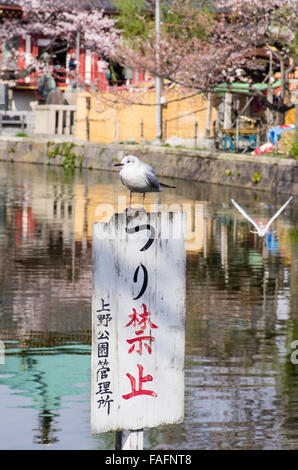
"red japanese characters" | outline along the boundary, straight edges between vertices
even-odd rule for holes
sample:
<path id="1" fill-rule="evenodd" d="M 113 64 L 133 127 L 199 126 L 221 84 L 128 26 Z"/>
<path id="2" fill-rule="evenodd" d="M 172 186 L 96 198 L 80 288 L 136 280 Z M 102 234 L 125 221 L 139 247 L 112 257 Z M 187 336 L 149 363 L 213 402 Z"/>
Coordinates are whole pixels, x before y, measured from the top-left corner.
<path id="1" fill-rule="evenodd" d="M 152 344 L 155 340 L 155 338 L 150 331 L 158 328 L 158 326 L 151 321 L 151 313 L 148 309 L 146 304 L 142 302 L 142 307 L 143 311 L 139 314 L 135 307 L 131 308 L 133 313 L 129 315 L 130 321 L 125 326 L 125 328 L 133 329 L 135 336 L 126 340 L 130 347 L 128 350 L 128 355 L 134 352 L 141 356 L 144 352 L 143 345 L 150 356 L 152 353 Z M 143 389 L 143 384 L 146 382 L 153 381 L 153 377 L 149 374 L 143 377 L 143 367 L 141 364 L 137 364 L 138 370 L 138 377 L 136 380 L 130 373 L 126 373 L 127 377 L 129 378 L 132 391 L 129 393 L 122 396 L 122 398 L 129 399 L 141 395 L 148 395 L 153 397 L 157 397 L 157 393 L 152 390 Z M 150 248 L 154 240 L 153 233 L 155 236 L 155 230 L 151 225 L 148 224 L 139 226 L 127 230 L 127 233 L 133 233 L 142 230 L 150 230 L 151 237 L 141 250 L 144 251 Z M 142 263 L 141 265 L 144 275 L 144 279 L 142 288 L 138 296 L 132 300 L 135 300 L 141 297 L 146 291 L 148 283 L 148 273 L 146 268 Z M 138 277 L 139 267 L 137 267 L 134 276 L 133 280 L 135 283 Z"/>

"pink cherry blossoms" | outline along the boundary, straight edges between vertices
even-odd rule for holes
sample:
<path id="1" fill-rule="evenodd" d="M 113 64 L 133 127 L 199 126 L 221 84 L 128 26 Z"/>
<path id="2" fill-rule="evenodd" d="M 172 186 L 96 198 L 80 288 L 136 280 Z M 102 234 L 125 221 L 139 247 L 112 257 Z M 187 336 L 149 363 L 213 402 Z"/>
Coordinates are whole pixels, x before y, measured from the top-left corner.
<path id="1" fill-rule="evenodd" d="M 285 87 L 284 97 L 286 97 L 287 82 L 289 74 L 295 65 L 294 39 L 297 28 L 297 0 L 215 0 L 214 5 L 214 15 L 201 13 L 199 28 L 205 28 L 205 35 L 198 36 L 190 33 L 195 31 L 193 23 L 189 28 L 186 20 L 184 28 L 179 25 L 179 31 L 173 24 L 169 29 L 161 22 L 161 33 L 159 43 L 153 31 L 145 45 L 139 38 L 115 51 L 119 60 L 124 64 L 144 68 L 154 75 L 158 75 L 184 87 L 191 88 L 205 92 L 210 91 L 224 82 L 230 84 L 235 81 L 239 81 L 249 84 L 265 79 L 268 72 L 269 54 L 272 53 L 276 69 L 283 70 L 283 83 Z M 261 95 L 261 91 L 252 89 L 251 93 Z"/>
<path id="2" fill-rule="evenodd" d="M 48 50 L 59 44 L 63 44 L 63 48 L 67 50 L 75 47 L 77 35 L 80 32 L 80 42 L 81 46 L 97 52 L 98 56 L 104 60 L 119 44 L 120 40 L 120 35 L 115 26 L 115 21 L 105 16 L 103 11 L 96 10 L 88 11 L 81 8 L 79 3 L 68 0 L 63 2 L 56 0 L 19 0 L 18 4 L 22 9 L 23 14 L 21 19 L 7 19 L 3 18 L 0 27 L 0 42 L 8 44 L 11 59 L 10 68 L 14 65 L 17 70 L 18 52 L 13 48 L 12 39 L 19 37 L 34 36 L 46 38 L 49 42 Z M 39 67 L 38 61 L 34 58 L 27 59 L 27 74 Z"/>

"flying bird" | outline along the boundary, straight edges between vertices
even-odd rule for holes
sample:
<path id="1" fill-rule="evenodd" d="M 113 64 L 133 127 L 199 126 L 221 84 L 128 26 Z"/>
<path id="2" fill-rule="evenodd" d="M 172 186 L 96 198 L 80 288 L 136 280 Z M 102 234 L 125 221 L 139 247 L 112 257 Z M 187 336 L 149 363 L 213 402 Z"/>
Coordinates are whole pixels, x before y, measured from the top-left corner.
<path id="1" fill-rule="evenodd" d="M 257 231 L 250 231 L 253 233 L 257 233 L 259 237 L 264 237 L 273 221 L 276 219 L 289 203 L 293 197 L 292 195 L 286 202 L 283 206 L 280 207 L 280 208 L 268 222 L 265 227 L 262 223 L 258 224 L 248 215 L 245 211 L 235 200 L 231 199 L 231 200 L 234 205 L 244 217 L 250 221 L 252 225 L 253 224 Z"/>
<path id="2" fill-rule="evenodd" d="M 159 182 L 153 169 L 151 166 L 139 160 L 135 155 L 129 155 L 124 157 L 120 163 L 116 163 L 114 166 L 121 166 L 120 177 L 122 184 L 126 186 L 130 191 L 130 208 L 131 206 L 131 201 L 133 192 L 143 193 L 143 205 L 145 200 L 145 194 L 148 192 L 159 192 L 162 190 L 159 188 L 175 188 L 174 186 L 170 186 Z"/>

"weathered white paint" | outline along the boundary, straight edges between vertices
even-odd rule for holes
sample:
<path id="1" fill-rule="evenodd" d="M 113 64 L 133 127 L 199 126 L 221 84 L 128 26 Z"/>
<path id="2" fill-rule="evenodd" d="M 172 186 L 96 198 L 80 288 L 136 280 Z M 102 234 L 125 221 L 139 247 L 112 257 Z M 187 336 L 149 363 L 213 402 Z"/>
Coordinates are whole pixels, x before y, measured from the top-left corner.
<path id="1" fill-rule="evenodd" d="M 135 430 L 183 421 L 184 412 L 184 363 L 185 329 L 185 245 L 186 219 L 184 213 L 152 213 L 138 212 L 132 215 L 125 213 L 114 215 L 108 224 L 102 223 L 93 223 L 93 243 L 92 368 L 91 401 L 91 430 L 93 434 L 111 431 Z M 102 380 L 99 372 L 98 343 L 104 340 L 97 340 L 105 333 L 109 350 L 106 377 Z M 143 333 L 136 334 L 142 328 L 138 324 L 126 326 L 132 319 L 133 307 L 139 315 L 144 312 L 142 304 L 147 306 L 152 324 L 147 326 Z M 148 240 L 150 233 L 148 229 L 130 233 L 126 233 L 126 229 L 144 225 L 154 226 L 155 236 L 150 248 L 140 251 Z M 141 394 L 128 398 L 123 398 L 132 392 L 132 377 L 136 382 L 136 390 L 140 389 L 139 377 L 149 379 L 141 384 L 144 391 L 154 392 L 154 396 Z M 97 314 L 109 314 L 111 319 L 106 324 L 106 328 L 98 323 Z M 134 300 L 138 295 L 143 284 L 145 268 L 148 275 L 147 288 L 139 299 Z M 145 335 L 155 339 L 131 343 L 126 341 L 138 338 Z M 110 383 L 108 387 L 109 394 L 102 394 L 104 381 Z M 102 300 L 110 312 L 100 312 Z M 109 415 L 106 399 L 111 400 Z M 139 266 L 137 281 L 133 280 Z M 151 349 L 151 355 L 146 348 L 145 342 Z M 142 354 L 138 353 L 142 344 Z M 127 352 L 134 345 L 134 350 Z"/>

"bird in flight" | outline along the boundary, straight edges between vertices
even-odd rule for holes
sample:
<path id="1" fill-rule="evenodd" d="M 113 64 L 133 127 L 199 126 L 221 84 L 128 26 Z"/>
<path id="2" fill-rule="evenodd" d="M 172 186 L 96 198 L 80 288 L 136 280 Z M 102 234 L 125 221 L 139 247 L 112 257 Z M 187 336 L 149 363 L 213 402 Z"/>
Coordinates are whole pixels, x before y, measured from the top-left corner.
<path id="1" fill-rule="evenodd" d="M 133 192 L 143 193 L 143 205 L 145 200 L 145 194 L 148 192 L 160 192 L 162 187 L 169 188 L 175 188 L 174 186 L 170 186 L 159 182 L 153 169 L 150 165 L 144 163 L 135 156 L 133 155 L 128 155 L 123 158 L 121 162 L 115 164 L 114 166 L 121 166 L 120 177 L 122 184 L 126 186 L 130 191 L 130 203 L 129 207 L 131 207 L 131 203 L 132 197 Z"/>
<path id="2" fill-rule="evenodd" d="M 250 231 L 253 233 L 257 233 L 259 237 L 264 237 L 273 221 L 276 219 L 289 203 L 293 197 L 292 195 L 286 202 L 273 216 L 268 222 L 265 226 L 261 223 L 259 224 L 255 222 L 237 202 L 233 199 L 231 199 L 231 200 L 234 205 L 245 218 L 250 221 L 252 225 L 256 228 L 257 231 Z"/>

